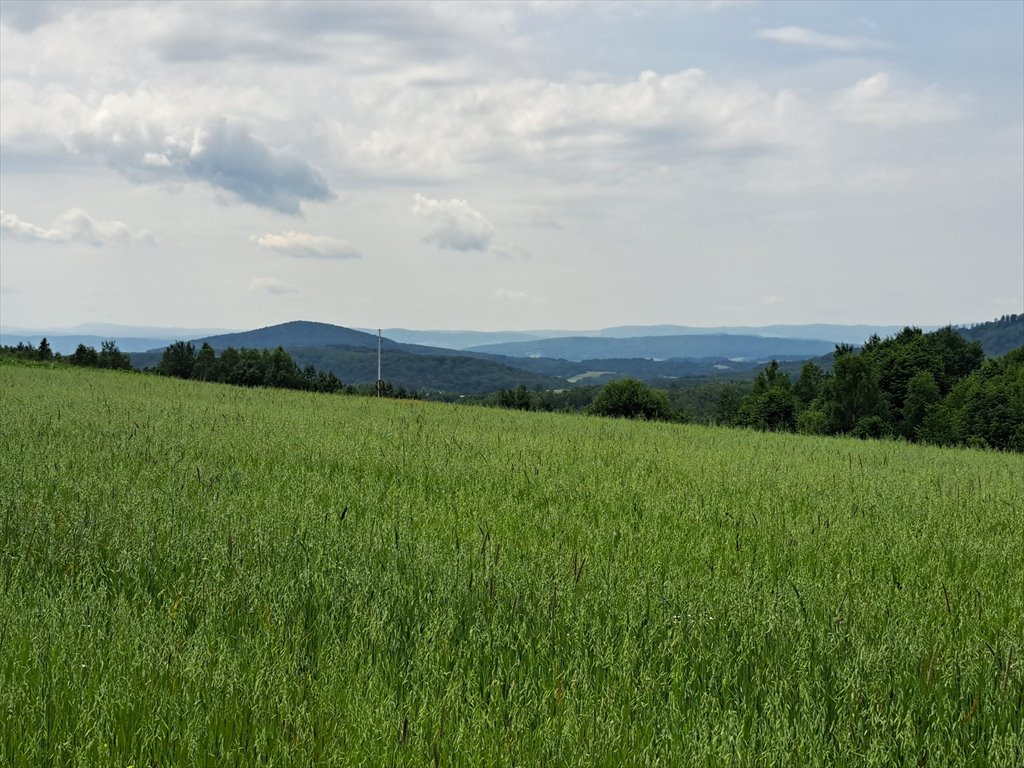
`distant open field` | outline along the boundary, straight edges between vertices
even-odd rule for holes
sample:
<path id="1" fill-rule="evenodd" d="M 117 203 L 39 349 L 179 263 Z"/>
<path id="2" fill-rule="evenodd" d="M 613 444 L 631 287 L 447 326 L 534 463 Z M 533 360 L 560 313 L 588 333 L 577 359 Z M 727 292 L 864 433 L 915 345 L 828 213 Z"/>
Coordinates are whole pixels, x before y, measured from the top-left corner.
<path id="1" fill-rule="evenodd" d="M 206 385 L 128 373 L 4 365 L 0 367 L 0 764 L 13 766 L 334 765 L 733 765 L 1024 766 L 1024 459 L 1018 455 L 464 407 Z"/>

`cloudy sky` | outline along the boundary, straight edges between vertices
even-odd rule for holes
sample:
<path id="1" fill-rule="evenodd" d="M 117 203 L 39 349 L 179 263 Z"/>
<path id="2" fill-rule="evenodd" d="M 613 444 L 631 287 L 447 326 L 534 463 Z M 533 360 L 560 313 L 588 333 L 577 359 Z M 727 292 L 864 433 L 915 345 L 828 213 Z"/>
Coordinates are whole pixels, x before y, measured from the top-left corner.
<path id="1" fill-rule="evenodd" d="M 3 0 L 0 11 L 0 324 L 57 328 L 85 322 L 248 328 L 300 318 L 367 327 L 514 329 L 653 323 L 708 325 L 802 322 L 939 324 L 978 321 L 1024 309 L 1024 8 L 1020 2 L 575 4 L 563 3 L 77 3 Z"/>

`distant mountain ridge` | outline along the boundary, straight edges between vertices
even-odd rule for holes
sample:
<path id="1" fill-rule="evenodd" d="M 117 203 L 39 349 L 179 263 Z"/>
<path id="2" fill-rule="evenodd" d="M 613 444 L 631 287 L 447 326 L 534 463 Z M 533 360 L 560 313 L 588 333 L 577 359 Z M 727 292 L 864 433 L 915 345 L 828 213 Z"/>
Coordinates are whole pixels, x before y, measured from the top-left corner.
<path id="1" fill-rule="evenodd" d="M 224 334 L 190 340 L 197 347 L 207 342 L 216 350 L 234 347 L 274 348 L 280 346 L 286 349 L 324 347 L 362 348 L 376 350 L 378 342 L 377 334 L 332 324 L 310 321 L 292 321 L 244 332 Z M 380 341 L 382 351 L 394 351 L 398 350 L 412 354 L 468 357 L 484 357 L 467 351 L 405 343 L 383 336 Z"/>
<path id="2" fill-rule="evenodd" d="M 385 328 L 382 334 L 393 342 L 437 349 L 464 350 L 489 344 L 569 337 L 626 338 L 644 336 L 728 334 L 824 340 L 837 343 L 861 344 L 874 333 L 882 337 L 897 333 L 904 326 L 888 325 L 854 325 L 824 324 L 706 327 L 663 324 L 659 325 L 625 325 L 593 330 L 534 329 L 519 331 L 435 330 L 415 330 L 400 328 Z M 37 345 L 41 337 L 47 337 L 54 351 L 70 355 L 79 344 L 96 347 L 104 340 L 114 340 L 123 351 L 136 352 L 160 348 L 176 340 L 202 340 L 251 332 L 225 329 L 143 326 L 102 323 L 86 323 L 71 327 L 28 328 L 5 325 L 0 328 L 0 344 L 13 346 L 22 343 Z M 376 328 L 348 328 L 350 332 L 361 332 L 376 337 Z M 310 323 L 311 326 L 340 328 L 326 323 Z M 303 326 L 284 322 L 297 333 Z M 969 330 L 989 324 L 959 326 Z M 926 332 L 939 326 L 922 326 Z M 353 342 L 365 346 L 366 338 Z"/>
<path id="3" fill-rule="evenodd" d="M 384 356 L 383 376 L 388 382 L 414 390 L 455 391 L 470 394 L 523 385 L 533 388 L 551 389 L 569 386 L 578 380 L 592 382 L 629 376 L 653 380 L 737 373 L 751 368 L 772 355 L 754 355 L 755 361 L 732 362 L 713 350 L 726 346 L 729 352 L 754 352 L 745 338 L 723 335 L 715 336 L 713 344 L 701 346 L 705 336 L 685 337 L 697 359 L 650 360 L 641 354 L 623 354 L 614 359 L 599 359 L 601 355 L 588 355 L 574 360 L 500 355 L 480 350 L 456 350 L 400 343 L 386 337 L 380 342 Z M 376 334 L 331 324 L 306 321 L 294 321 L 244 332 L 224 334 L 189 340 L 197 348 L 206 342 L 219 352 L 229 347 L 269 348 L 284 347 L 297 363 L 332 372 L 348 384 L 372 383 L 376 377 Z M 787 347 L 787 340 L 754 338 L 755 344 L 770 345 L 781 360 L 810 355 Z M 163 351 L 159 348 L 131 356 L 136 367 L 152 367 L 158 364 Z M 649 339 L 592 339 L 588 341 L 621 349 L 649 343 Z M 831 343 L 809 342 L 812 348 L 832 351 Z M 663 345 L 672 343 L 674 337 L 651 337 Z"/>
<path id="4" fill-rule="evenodd" d="M 565 335 L 561 332 L 501 331 L 441 330 L 415 330 L 400 328 L 386 328 L 382 330 L 384 336 L 400 343 L 416 344 L 453 350 L 461 350 L 485 344 L 521 341 L 548 338 L 546 334 Z M 357 330 L 375 334 L 375 329 L 358 328 Z"/>
<path id="5" fill-rule="evenodd" d="M 222 350 L 229 347 L 240 348 L 244 347 L 255 348 L 339 346 L 376 348 L 377 337 L 368 333 L 341 326 L 311 321 L 293 321 L 247 331 L 222 334 L 190 339 L 196 347 L 208 342 L 215 350 Z"/>
<path id="6" fill-rule="evenodd" d="M 5 334 L 0 334 L 0 346 L 15 346 L 20 343 L 37 346 L 42 338 L 46 338 L 52 351 L 64 355 L 72 355 L 80 344 L 99 350 L 104 341 L 114 340 L 121 351 L 131 353 L 145 352 L 157 347 L 162 348 L 173 342 L 175 338 L 147 337 L 143 338 L 112 335 L 57 335 L 44 333 L 26 334 Z"/>
<path id="7" fill-rule="evenodd" d="M 644 326 L 619 326 L 603 329 L 598 335 L 613 338 L 631 338 L 641 336 L 715 335 L 720 334 L 825 341 L 836 343 L 862 344 L 872 333 L 882 337 L 893 335 L 903 329 L 904 325 L 834 324 L 777 324 L 762 326 L 723 326 L 711 327 L 668 325 Z M 934 330 L 941 326 L 924 326 L 923 331 Z"/>
<path id="8" fill-rule="evenodd" d="M 467 350 L 516 357 L 545 357 L 575 360 L 611 358 L 684 359 L 715 357 L 737 359 L 749 359 L 814 357 L 833 351 L 835 344 L 829 341 L 723 334 L 653 336 L 622 338 L 590 337 L 573 337 L 484 345 Z"/>
<path id="9" fill-rule="evenodd" d="M 204 335 L 213 335 L 233 332 L 238 329 L 232 329 L 197 327 L 149 326 L 103 323 L 84 323 L 75 326 L 67 327 L 18 327 L 5 324 L 0 327 L 0 332 L 6 335 L 91 335 L 111 338 L 120 336 L 129 337 L 147 337 L 181 339 Z"/>
<path id="10" fill-rule="evenodd" d="M 606 371 L 608 375 L 641 375 L 645 378 L 663 378 L 684 375 L 708 375 L 729 365 L 729 369 L 743 369 L 746 365 L 730 365 L 727 358 L 755 361 L 801 359 L 826 354 L 834 349 L 833 342 L 724 334 L 624 338 L 604 337 L 584 337 L 565 339 L 538 339 L 457 350 L 402 343 L 383 337 L 381 349 L 393 359 L 396 352 L 439 358 L 475 358 L 482 376 L 487 363 L 530 372 L 531 376 L 557 377 L 565 381 L 593 371 Z M 219 351 L 228 347 L 287 348 L 307 362 L 332 371 L 344 380 L 366 378 L 365 362 L 353 353 L 360 349 L 376 352 L 377 335 L 369 332 L 313 321 L 293 321 L 241 333 L 226 334 L 192 340 L 197 347 L 206 342 Z M 409 388 L 422 384 L 413 370 L 414 364 L 405 360 L 401 369 L 412 377 L 399 383 Z M 321 347 L 340 348 L 322 359 L 311 350 Z M 615 366 L 599 364 L 604 358 L 615 358 Z M 423 361 L 420 366 L 424 371 L 437 363 Z M 467 363 L 453 361 L 450 366 L 465 368 Z"/>
<path id="11" fill-rule="evenodd" d="M 525 385 L 532 388 L 550 389 L 566 385 L 563 379 L 503 364 L 501 360 L 487 356 L 401 343 L 383 337 L 380 347 L 385 356 L 384 377 L 389 383 L 415 391 L 436 391 L 472 394 Z M 312 365 L 319 370 L 332 372 L 347 384 L 368 384 L 376 381 L 376 335 L 340 326 L 308 321 L 293 321 L 244 332 L 224 334 L 189 340 L 196 347 L 208 342 L 217 352 L 229 348 L 269 348 L 284 347 L 300 367 Z M 153 349 L 141 354 L 132 354 L 132 363 L 137 367 L 152 367 L 158 365 L 163 349 Z"/>
<path id="12" fill-rule="evenodd" d="M 625 325 L 593 330 L 559 330 L 543 329 L 519 331 L 425 330 L 413 330 L 401 328 L 387 328 L 383 330 L 384 335 L 396 341 L 453 349 L 470 349 L 492 344 L 559 338 L 595 337 L 600 338 L 624 338 L 691 335 L 714 335 L 721 334 L 805 339 L 860 345 L 873 334 L 885 337 L 900 332 L 904 325 L 876 325 L 808 324 L 749 326 L 719 326 L 707 327 L 664 324 L 660 325 Z M 939 326 L 923 326 L 924 331 L 936 330 Z M 358 329 L 369 332 L 373 329 Z"/>
<path id="13" fill-rule="evenodd" d="M 787 331 L 833 336 L 857 332 L 855 344 L 862 344 L 872 333 L 889 330 L 889 326 L 762 326 L 759 334 L 712 333 L 683 326 L 618 326 L 579 336 L 545 338 L 528 334 L 564 333 L 559 331 L 504 332 L 408 331 L 399 339 L 383 337 L 384 379 L 409 389 L 475 393 L 525 385 L 531 388 L 551 389 L 630 376 L 654 382 L 693 377 L 746 377 L 774 357 L 796 372 L 802 360 L 816 357 L 826 368 L 835 344 L 832 339 L 796 338 L 769 334 Z M 272 348 L 285 347 L 299 364 L 330 370 L 349 384 L 372 383 L 376 376 L 376 333 L 319 322 L 294 321 L 246 331 L 187 336 L 196 348 L 208 341 L 218 352 L 228 347 Z M 88 334 L 66 336 L 44 333 L 20 336 L 5 333 L 1 343 L 14 346 L 20 342 L 35 345 L 46 335 L 54 351 L 69 355 L 79 343 L 98 348 L 103 340 L 114 339 L 138 368 L 158 365 L 164 348 L 178 338 Z M 981 341 L 988 356 L 1000 355 L 1024 342 L 1024 315 L 1009 315 L 990 322 L 958 329 L 963 336 Z M 505 338 L 503 343 L 476 345 L 468 349 L 409 343 L 402 339 L 435 340 L 455 344 L 490 338 Z M 125 329 L 131 332 L 135 327 L 93 325 L 79 327 L 96 331 Z M 648 336 L 625 336 L 637 330 L 650 331 Z M 682 328 L 688 333 L 667 333 Z M 187 330 L 151 328 L 155 331 Z"/>
<path id="14" fill-rule="evenodd" d="M 80 344 L 98 349 L 104 341 L 112 340 L 116 342 L 120 350 L 128 353 L 143 352 L 158 347 L 164 347 L 176 340 L 229 332 L 224 329 L 135 326 L 101 323 L 87 323 L 68 328 L 35 329 L 5 326 L 0 331 L 0 345 L 15 346 L 19 343 L 37 345 L 42 338 L 46 337 L 51 350 L 61 354 L 72 354 Z"/>

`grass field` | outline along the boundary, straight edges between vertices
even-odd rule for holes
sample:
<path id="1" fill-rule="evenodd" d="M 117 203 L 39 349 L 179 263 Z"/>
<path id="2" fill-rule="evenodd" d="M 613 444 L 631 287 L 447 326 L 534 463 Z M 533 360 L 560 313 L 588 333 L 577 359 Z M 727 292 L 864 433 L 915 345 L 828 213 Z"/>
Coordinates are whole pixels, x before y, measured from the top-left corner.
<path id="1" fill-rule="evenodd" d="M 1021 456 L 857 441 L 203 385 L 141 375 L 5 365 L 0 371 L 0 762 L 11 766 L 336 765 L 681 765 L 1024 766 L 1024 460 Z"/>

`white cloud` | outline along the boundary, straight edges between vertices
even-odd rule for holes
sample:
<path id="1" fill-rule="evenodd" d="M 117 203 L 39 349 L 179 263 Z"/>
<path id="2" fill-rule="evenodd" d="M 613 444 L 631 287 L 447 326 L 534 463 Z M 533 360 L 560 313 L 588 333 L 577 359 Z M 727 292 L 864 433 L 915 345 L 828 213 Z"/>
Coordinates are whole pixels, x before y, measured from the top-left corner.
<path id="1" fill-rule="evenodd" d="M 559 230 L 563 229 L 561 222 L 553 216 L 543 212 L 534 212 L 525 222 L 527 226 L 543 229 L 554 229 Z"/>
<path id="2" fill-rule="evenodd" d="M 253 292 L 260 292 L 275 295 L 285 295 L 298 293 L 297 289 L 290 285 L 278 279 L 267 277 L 257 277 L 252 279 L 249 284 L 248 289 Z"/>
<path id="3" fill-rule="evenodd" d="M 888 127 L 952 121 L 960 117 L 961 111 L 957 104 L 932 87 L 917 92 L 892 88 L 888 74 L 880 72 L 857 82 L 850 88 L 840 91 L 833 103 L 833 110 L 840 119 L 848 122 Z"/>
<path id="4" fill-rule="evenodd" d="M 15 214 L 0 210 L 0 232 L 23 241 L 41 241 L 58 243 L 69 242 L 82 242 L 96 246 L 113 242 L 134 242 L 155 245 L 155 237 L 147 230 L 132 231 L 125 223 L 115 220 L 102 221 L 94 219 L 82 209 L 72 208 L 57 217 L 50 228 L 45 228 L 23 220 Z"/>
<path id="5" fill-rule="evenodd" d="M 414 197 L 413 214 L 427 221 L 428 229 L 422 239 L 444 249 L 463 251 L 483 251 L 487 249 L 494 235 L 494 227 L 481 213 L 471 207 L 467 201 L 459 199 L 439 200 L 429 198 L 417 193 Z"/>
<path id="6" fill-rule="evenodd" d="M 161 242 L 172 236 L 179 248 L 156 255 L 136 277 L 145 280 L 168 258 L 180 267 L 161 276 L 180 282 L 160 295 L 121 291 L 89 307 L 81 296 L 97 260 L 69 261 L 56 294 L 46 278 L 47 259 L 4 259 L 3 283 L 22 286 L 23 294 L 0 301 L 4 319 L 76 322 L 97 311 L 176 322 L 182 291 L 193 290 L 209 325 L 232 327 L 287 319 L 291 296 L 276 300 L 278 316 L 216 295 L 225 282 L 245 291 L 253 274 L 279 277 L 300 287 L 304 314 L 337 318 L 337 292 L 253 260 L 293 266 L 308 277 L 328 263 L 223 247 L 226 233 L 286 238 L 285 229 L 349 238 L 378 266 L 356 262 L 363 304 L 348 296 L 345 322 L 369 325 L 383 295 L 394 298 L 392 324 L 453 326 L 483 322 L 515 326 L 531 304 L 505 303 L 491 295 L 499 284 L 515 294 L 542 284 L 548 301 L 531 318 L 552 328 L 637 322 L 714 322 L 707 285 L 739 280 L 743 300 L 731 320 L 833 317 L 858 311 L 927 322 L 933 307 L 957 306 L 970 318 L 1006 285 L 1021 286 L 1019 258 L 1008 268 L 1006 254 L 1020 253 L 1021 77 L 1012 3 L 966 17 L 944 3 L 917 17 L 914 29 L 895 29 L 878 5 L 864 5 L 854 25 L 814 11 L 762 5 L 745 29 L 705 12 L 721 4 L 591 4 L 534 10 L 526 4 L 205 3 L 84 3 L 19 5 L 0 0 L 0 137 L 4 207 L 30 219 L 5 230 L 6 238 L 56 238 L 51 218 L 75 202 L 100 217 L 155 227 L 155 220 L 130 211 L 159 210 Z M 920 254 L 952 259 L 968 245 L 979 259 L 971 294 L 955 281 L 896 299 L 890 293 L 853 308 L 815 299 L 837 271 L 857 281 L 848 267 L 863 251 L 897 276 L 919 273 Z M 420 218 L 409 213 L 416 190 L 437 201 L 464 197 L 486 224 L 435 229 L 442 212 L 428 205 Z M 409 238 L 422 250 L 457 246 L 489 254 L 485 259 L 414 259 L 407 249 Z M 638 293 L 607 303 L 637 268 L 667 276 Z M 761 297 L 778 290 L 779 274 L 790 275 L 806 300 L 767 307 Z M 344 193 L 360 217 L 339 229 L 330 194 Z M 716 267 L 698 281 L 687 280 L 688 254 L 700 252 Z M 899 49 L 899 74 L 887 65 L 856 66 L 886 48 Z M 823 69 L 788 65 L 807 56 L 830 59 Z M 395 283 L 385 261 L 404 270 L 408 279 Z M 188 283 L 197 268 L 207 271 L 203 287 Z M 529 220 L 533 211 L 555 214 L 564 230 L 542 216 Z M 308 224 L 276 216 L 305 212 Z M 473 321 L 488 304 L 496 314 Z"/>
<path id="7" fill-rule="evenodd" d="M 362 258 L 362 254 L 352 245 L 344 240 L 289 230 L 279 234 L 266 234 L 258 237 L 254 235 L 250 239 L 260 247 L 286 255 L 301 258 L 327 259 L 338 260 Z"/>
<path id="8" fill-rule="evenodd" d="M 514 303 L 525 303 L 531 301 L 531 296 L 527 293 L 522 291 L 503 288 L 499 288 L 492 293 L 494 298 L 500 301 Z"/>
<path id="9" fill-rule="evenodd" d="M 802 145 L 813 109 L 791 90 L 767 89 L 750 81 L 722 81 L 694 68 L 664 75 L 648 71 L 628 80 L 604 75 L 581 81 L 570 74 L 555 80 L 516 77 L 473 80 L 458 63 L 446 67 L 418 64 L 399 71 L 348 76 L 342 68 L 334 81 L 329 105 L 303 80 L 273 83 L 274 74 L 239 82 L 154 81 L 104 92 L 72 84 L 37 87 L 29 78 L 5 77 L 0 92 L 0 138 L 8 152 L 32 154 L 45 145 L 117 170 L 134 183 L 197 183 L 258 206 L 296 215 L 307 202 L 332 200 L 334 193 L 322 170 L 367 183 L 376 178 L 450 179 L 494 171 L 534 179 L 623 178 L 623 174 L 678 165 L 700 155 L 732 155 L 736 149 L 775 149 Z"/>
<path id="10" fill-rule="evenodd" d="M 0 7 L 0 23 L 9 25 L 14 29 L 24 32 L 30 32 L 36 28 L 47 23 L 60 13 L 66 10 L 69 4 L 50 0 L 6 0 Z"/>
<path id="11" fill-rule="evenodd" d="M 162 167 L 171 167 L 171 162 L 167 155 L 151 152 L 146 152 L 143 157 L 143 165 Z"/>
<path id="12" fill-rule="evenodd" d="M 363 113 L 382 116 L 370 126 L 348 125 L 339 127 L 345 138 L 346 162 L 377 173 L 455 177 L 481 165 L 512 166 L 531 175 L 579 175 L 581 169 L 621 176 L 624 169 L 672 165 L 699 154 L 730 153 L 737 149 L 793 146 L 801 144 L 806 108 L 791 90 L 767 90 L 748 81 L 718 82 L 698 68 L 662 75 L 646 70 L 633 80 L 552 81 L 536 79 L 517 79 L 430 91 L 378 83 L 353 85 L 352 97 Z"/>
<path id="13" fill-rule="evenodd" d="M 527 260 L 531 258 L 530 251 L 521 245 L 516 244 L 512 244 L 508 246 L 494 247 L 490 249 L 492 254 L 504 259 Z"/>
<path id="14" fill-rule="evenodd" d="M 328 201 L 334 196 L 323 176 L 303 160 L 271 149 L 244 124 L 222 118 L 203 119 L 200 124 L 172 129 L 133 113 L 134 101 L 125 104 L 112 100 L 112 104 L 91 114 L 89 124 L 72 137 L 69 145 L 77 152 L 96 157 L 137 181 L 164 181 L 180 179 L 198 182 L 229 192 L 245 202 L 291 214 L 299 214 L 302 201 Z"/>
<path id="15" fill-rule="evenodd" d="M 334 196 L 324 176 L 298 153 L 276 147 L 290 138 L 262 129 L 271 122 L 264 113 L 285 107 L 256 88 L 231 88 L 221 85 L 134 87 L 105 93 L 54 84 L 39 89 L 23 78 L 5 77 L 0 88 L 0 106 L 5 116 L 0 125 L 0 138 L 8 151 L 16 152 L 24 146 L 56 145 L 72 156 L 113 168 L 135 183 L 195 182 L 229 194 L 235 199 L 290 214 L 299 214 L 302 202 L 331 200 Z"/>
<path id="16" fill-rule="evenodd" d="M 857 52 L 875 49 L 888 48 L 886 44 L 867 38 L 852 36 L 842 36 L 822 33 L 810 29 L 794 26 L 786 26 L 775 28 L 759 30 L 755 35 L 759 38 L 786 44 L 818 48 L 843 52 Z"/>

